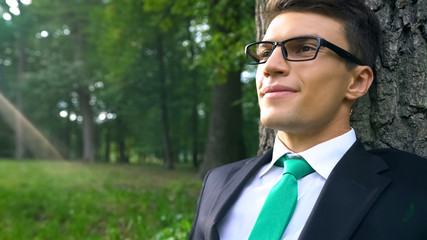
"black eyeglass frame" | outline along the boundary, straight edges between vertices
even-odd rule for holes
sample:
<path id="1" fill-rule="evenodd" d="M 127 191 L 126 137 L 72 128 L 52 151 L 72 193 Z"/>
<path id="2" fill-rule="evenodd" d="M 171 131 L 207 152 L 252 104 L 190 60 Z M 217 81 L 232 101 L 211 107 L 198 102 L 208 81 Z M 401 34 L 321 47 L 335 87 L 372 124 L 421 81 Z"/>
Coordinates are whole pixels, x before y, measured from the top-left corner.
<path id="1" fill-rule="evenodd" d="M 320 37 L 310 36 L 303 36 L 299 37 L 296 37 L 279 42 L 268 41 L 264 41 L 256 42 L 249 44 L 245 47 L 245 52 L 248 64 L 252 65 L 256 65 L 265 63 L 268 59 L 264 61 L 261 61 L 254 63 L 248 60 L 251 56 L 249 49 L 252 46 L 257 44 L 266 43 L 273 44 L 272 52 L 277 46 L 281 46 L 282 51 L 282 55 L 286 61 L 290 61 L 297 62 L 314 60 L 316 58 L 319 51 L 320 47 L 327 47 L 341 57 L 359 65 L 366 65 L 354 55 L 347 51 L 324 39 Z M 309 59 L 297 60 L 291 60 L 287 58 L 287 54 L 286 49 L 284 46 L 287 42 L 299 39 L 316 39 L 318 43 L 316 51 L 313 57 Z"/>

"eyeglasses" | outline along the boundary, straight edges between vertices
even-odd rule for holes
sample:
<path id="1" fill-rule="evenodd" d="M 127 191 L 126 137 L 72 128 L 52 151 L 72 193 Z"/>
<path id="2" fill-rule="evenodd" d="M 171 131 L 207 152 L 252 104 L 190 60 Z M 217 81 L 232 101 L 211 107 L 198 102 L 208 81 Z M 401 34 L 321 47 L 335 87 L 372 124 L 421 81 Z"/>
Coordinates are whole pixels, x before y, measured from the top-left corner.
<path id="1" fill-rule="evenodd" d="M 306 36 L 292 38 L 281 42 L 264 41 L 252 43 L 245 47 L 245 51 L 248 64 L 254 65 L 258 64 L 262 64 L 266 62 L 272 54 L 274 50 L 277 46 L 281 46 L 283 58 L 289 61 L 309 61 L 315 59 L 319 51 L 320 47 L 327 47 L 341 57 L 359 65 L 366 65 L 352 54 L 320 37 L 307 36 Z"/>

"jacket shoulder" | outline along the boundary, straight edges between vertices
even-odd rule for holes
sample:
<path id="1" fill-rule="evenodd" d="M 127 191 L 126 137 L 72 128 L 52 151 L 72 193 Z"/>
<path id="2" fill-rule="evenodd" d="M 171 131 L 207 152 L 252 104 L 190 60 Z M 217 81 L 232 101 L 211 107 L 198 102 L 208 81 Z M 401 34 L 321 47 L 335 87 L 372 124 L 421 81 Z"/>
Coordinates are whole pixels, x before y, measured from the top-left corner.
<path id="1" fill-rule="evenodd" d="M 397 165 L 398 165 L 403 168 L 403 165 L 407 165 L 408 167 L 412 168 L 416 166 L 427 166 L 427 159 L 425 158 L 412 153 L 392 148 L 388 149 L 381 149 L 369 150 L 368 152 L 381 158 L 387 163 L 392 166 Z"/>
<path id="2" fill-rule="evenodd" d="M 214 168 L 209 171 L 205 177 L 205 182 L 208 178 L 210 179 L 214 178 L 215 179 L 219 178 L 223 178 L 227 176 L 234 171 L 239 169 L 247 163 L 247 162 L 255 160 L 260 157 L 251 157 L 253 158 L 249 158 L 241 160 L 236 162 L 230 163 Z"/>
<path id="3" fill-rule="evenodd" d="M 200 195 L 198 200 L 195 219 L 194 219 L 190 236 L 190 240 L 208 239 L 217 238 L 211 235 L 215 231 L 212 231 L 213 226 L 210 217 L 212 213 L 212 209 L 215 203 L 219 197 L 219 195 L 226 184 L 229 183 L 234 175 L 247 164 L 251 162 L 259 160 L 260 157 L 253 157 L 224 165 L 213 169 L 208 172 L 205 177 Z"/>
<path id="4" fill-rule="evenodd" d="M 390 179 L 394 180 L 392 184 L 397 187 L 401 187 L 402 190 L 407 189 L 414 188 L 414 192 L 418 192 L 426 198 L 427 198 L 426 193 L 425 195 L 424 190 L 420 191 L 420 189 L 427 188 L 427 182 L 425 179 L 425 169 L 427 169 L 427 159 L 412 153 L 396 149 L 380 149 L 376 150 L 370 150 L 369 152 L 379 157 L 388 165 L 388 169 L 384 172 L 382 174 L 389 177 Z"/>

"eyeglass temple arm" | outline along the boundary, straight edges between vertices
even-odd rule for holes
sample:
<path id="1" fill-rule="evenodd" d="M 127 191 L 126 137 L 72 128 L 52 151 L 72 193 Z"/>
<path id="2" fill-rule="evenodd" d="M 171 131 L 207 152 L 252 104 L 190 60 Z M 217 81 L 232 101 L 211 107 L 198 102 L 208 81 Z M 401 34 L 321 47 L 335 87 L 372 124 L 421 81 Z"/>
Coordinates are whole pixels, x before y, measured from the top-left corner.
<path id="1" fill-rule="evenodd" d="M 367 65 L 363 63 L 359 60 L 359 59 L 352 54 L 333 44 L 325 40 L 323 40 L 322 43 L 322 45 L 329 48 L 335 52 L 336 54 L 345 59 L 347 59 L 359 65 Z"/>

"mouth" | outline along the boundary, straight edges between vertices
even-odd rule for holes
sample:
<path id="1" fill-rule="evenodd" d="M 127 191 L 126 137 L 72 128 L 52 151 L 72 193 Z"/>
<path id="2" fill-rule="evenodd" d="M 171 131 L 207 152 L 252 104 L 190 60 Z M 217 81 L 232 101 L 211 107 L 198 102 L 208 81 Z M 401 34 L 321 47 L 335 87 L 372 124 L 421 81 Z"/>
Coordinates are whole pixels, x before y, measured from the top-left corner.
<path id="1" fill-rule="evenodd" d="M 271 86 L 267 86 L 260 89 L 259 93 L 260 97 L 273 98 L 279 98 L 288 96 L 294 94 L 298 92 L 296 89 L 286 86 L 280 85 L 269 85 Z"/>

